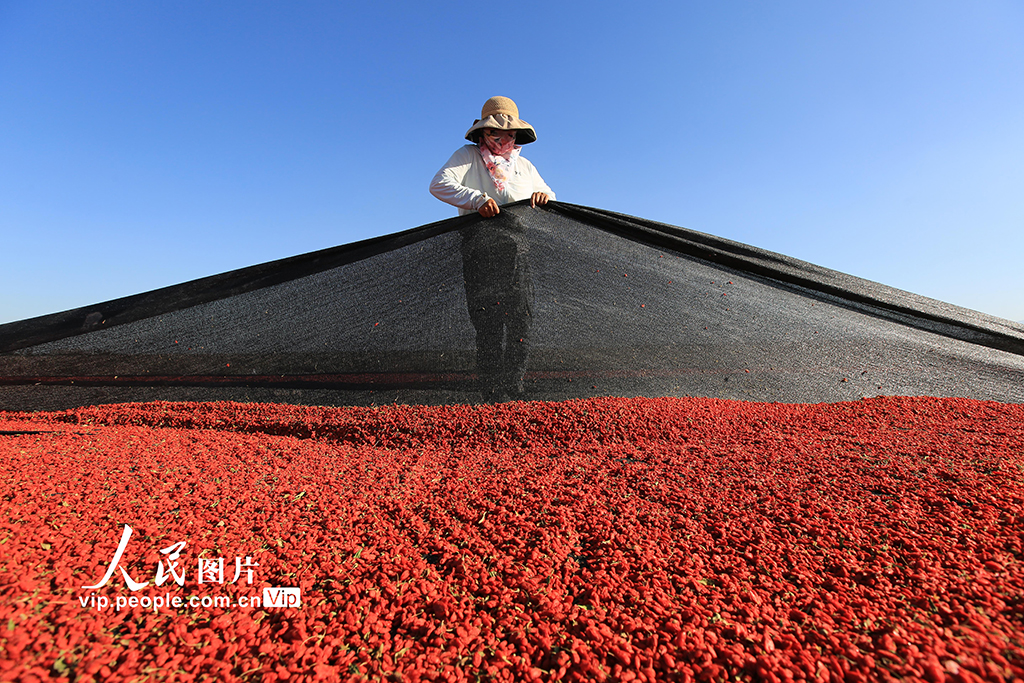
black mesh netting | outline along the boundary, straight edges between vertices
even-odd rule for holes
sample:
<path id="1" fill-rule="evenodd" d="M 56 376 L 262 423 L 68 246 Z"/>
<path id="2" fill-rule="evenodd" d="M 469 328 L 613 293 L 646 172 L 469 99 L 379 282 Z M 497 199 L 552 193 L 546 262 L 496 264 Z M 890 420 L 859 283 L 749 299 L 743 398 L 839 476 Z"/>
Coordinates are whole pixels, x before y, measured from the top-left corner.
<path id="1" fill-rule="evenodd" d="M 497 218 L 461 217 L 396 234 L 240 270 L 89 307 L 0 326 L 0 409 L 54 409 L 99 403 L 154 400 L 224 400 L 335 404 L 471 402 L 516 399 L 556 400 L 600 395 L 703 396 L 763 401 L 828 402 L 878 395 L 960 396 L 1011 402 L 1024 402 L 1024 326 L 918 296 L 712 236 L 618 214 L 562 203 L 535 210 L 522 203 L 505 207 Z"/>

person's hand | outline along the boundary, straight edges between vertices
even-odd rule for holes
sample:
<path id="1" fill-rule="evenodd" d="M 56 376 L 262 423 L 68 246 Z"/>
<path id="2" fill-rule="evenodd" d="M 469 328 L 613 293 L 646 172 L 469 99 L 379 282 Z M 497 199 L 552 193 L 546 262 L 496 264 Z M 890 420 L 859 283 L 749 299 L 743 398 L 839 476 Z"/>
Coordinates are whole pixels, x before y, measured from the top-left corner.
<path id="1" fill-rule="evenodd" d="M 499 208 L 496 202 L 493 198 L 488 198 L 487 200 L 478 210 L 481 216 L 488 218 L 495 216 L 499 213 Z"/>
<path id="2" fill-rule="evenodd" d="M 531 199 L 531 207 L 534 207 L 546 204 L 550 200 L 547 194 L 543 192 L 533 192 Z"/>

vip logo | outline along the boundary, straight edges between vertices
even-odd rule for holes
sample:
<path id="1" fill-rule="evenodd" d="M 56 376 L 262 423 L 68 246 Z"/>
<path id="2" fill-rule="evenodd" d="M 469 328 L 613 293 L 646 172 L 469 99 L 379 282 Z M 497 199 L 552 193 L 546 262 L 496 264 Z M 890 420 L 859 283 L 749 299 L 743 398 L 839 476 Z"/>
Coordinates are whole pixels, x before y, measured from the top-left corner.
<path id="1" fill-rule="evenodd" d="M 263 592 L 263 607 L 294 608 L 301 607 L 300 588 L 296 587 L 266 587 Z"/>

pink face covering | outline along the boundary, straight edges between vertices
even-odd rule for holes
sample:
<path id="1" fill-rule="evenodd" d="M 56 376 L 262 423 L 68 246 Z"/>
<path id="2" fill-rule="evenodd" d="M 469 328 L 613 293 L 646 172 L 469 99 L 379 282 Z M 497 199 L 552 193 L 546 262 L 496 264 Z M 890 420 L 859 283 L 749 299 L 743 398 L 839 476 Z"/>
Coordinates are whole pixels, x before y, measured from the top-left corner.
<path id="1" fill-rule="evenodd" d="M 497 139 L 489 137 L 485 131 L 480 137 L 478 147 L 483 161 L 496 188 L 500 192 L 505 192 L 505 182 L 513 172 L 513 168 L 521 147 L 515 144 L 515 134 Z"/>
<path id="2" fill-rule="evenodd" d="M 516 147 L 514 133 L 511 137 L 506 136 L 496 139 L 484 133 L 481 137 L 483 143 L 493 155 L 502 157 L 508 159 L 509 156 Z"/>

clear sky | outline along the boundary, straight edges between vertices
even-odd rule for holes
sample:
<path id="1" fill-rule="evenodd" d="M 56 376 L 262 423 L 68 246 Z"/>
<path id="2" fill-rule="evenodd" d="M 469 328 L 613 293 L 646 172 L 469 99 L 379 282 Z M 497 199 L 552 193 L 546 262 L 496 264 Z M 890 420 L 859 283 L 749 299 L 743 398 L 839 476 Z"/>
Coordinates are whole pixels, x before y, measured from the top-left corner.
<path id="1" fill-rule="evenodd" d="M 635 215 L 733 239 L 941 300 L 1021 322 L 1024 316 L 1024 4 L 1018 0 L 748 1 L 594 2 L 443 2 L 78 2 L 0 1 L 0 323 L 73 308 L 447 218 L 456 212 L 427 193 L 429 179 L 458 146 L 485 99 L 498 94 L 513 98 L 540 138 L 523 150 L 562 200 Z"/>

